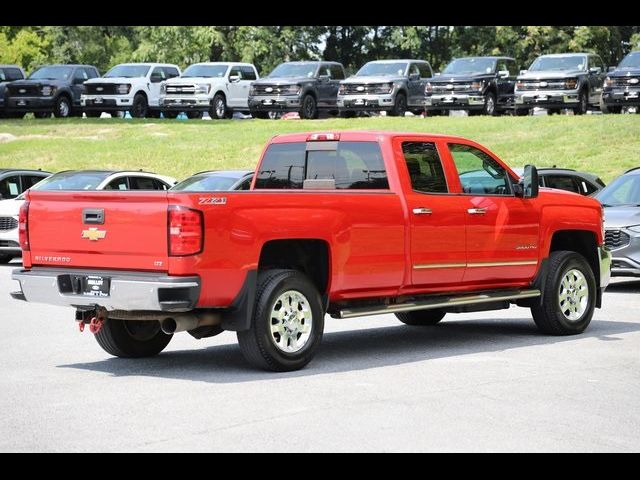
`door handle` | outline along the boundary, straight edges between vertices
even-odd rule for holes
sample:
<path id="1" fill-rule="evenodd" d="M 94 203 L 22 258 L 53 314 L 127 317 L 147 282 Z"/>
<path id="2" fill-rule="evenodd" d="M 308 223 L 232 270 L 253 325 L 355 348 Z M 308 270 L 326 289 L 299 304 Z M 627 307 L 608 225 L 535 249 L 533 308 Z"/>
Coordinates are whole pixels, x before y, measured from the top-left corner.
<path id="1" fill-rule="evenodd" d="M 485 208 L 470 208 L 466 211 L 470 214 L 475 215 L 483 215 L 485 214 L 487 209 Z"/>
<path id="2" fill-rule="evenodd" d="M 417 215 L 428 214 L 428 215 L 432 214 L 432 210 L 428 208 L 420 207 L 419 208 L 415 208 L 412 210 L 415 215 Z"/>

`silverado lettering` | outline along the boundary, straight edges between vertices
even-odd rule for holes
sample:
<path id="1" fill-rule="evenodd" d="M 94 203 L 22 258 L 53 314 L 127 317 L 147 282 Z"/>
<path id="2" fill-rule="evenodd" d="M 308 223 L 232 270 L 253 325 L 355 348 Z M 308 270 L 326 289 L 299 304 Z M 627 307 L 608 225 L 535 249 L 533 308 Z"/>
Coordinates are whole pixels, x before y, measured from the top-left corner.
<path id="1" fill-rule="evenodd" d="M 186 331 L 196 338 L 210 337 L 226 330 L 236 331 L 243 355 L 253 366 L 282 372 L 302 368 L 311 360 L 322 338 L 325 314 L 340 318 L 393 313 L 406 325 L 433 326 L 449 313 L 504 309 L 514 304 L 531 309 L 534 321 L 543 332 L 556 335 L 579 334 L 587 328 L 610 277 L 610 253 L 603 245 L 603 209 L 596 200 L 561 190 L 539 189 L 536 168 L 527 166 L 521 179 L 487 148 L 461 137 L 419 133 L 345 131 L 326 134 L 292 134 L 273 137 L 264 151 L 249 192 L 225 191 L 226 209 L 203 201 L 202 193 L 174 191 L 158 193 L 29 191 L 20 212 L 19 225 L 24 267 L 12 272 L 22 289 L 11 294 L 16 299 L 76 307 L 76 321 L 89 325 L 102 349 L 115 356 L 142 357 L 161 353 L 175 332 Z M 81 213 L 86 209 L 104 209 L 107 236 L 98 243 L 83 241 L 76 232 L 83 227 Z M 92 294 L 86 279 L 100 279 L 99 296 Z M 64 267 L 46 265 L 51 258 L 68 258 Z"/>

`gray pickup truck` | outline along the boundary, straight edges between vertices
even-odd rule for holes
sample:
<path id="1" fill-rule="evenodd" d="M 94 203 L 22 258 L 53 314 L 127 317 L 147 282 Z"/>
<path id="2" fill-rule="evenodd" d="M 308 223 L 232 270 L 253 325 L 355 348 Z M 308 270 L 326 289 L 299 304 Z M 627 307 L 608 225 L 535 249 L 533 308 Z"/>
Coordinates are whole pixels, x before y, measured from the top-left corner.
<path id="1" fill-rule="evenodd" d="M 430 64 L 425 60 L 398 59 L 367 62 L 356 74 L 341 82 L 338 92 L 338 107 L 341 114 L 347 116 L 364 111 L 386 111 L 389 116 L 403 116 L 407 110 L 415 114 L 421 114 L 424 110 L 425 88 L 427 81 L 433 74 Z"/>
<path id="2" fill-rule="evenodd" d="M 564 53 L 539 56 L 531 65 L 529 69 L 521 72 L 517 79 L 515 89 L 515 115 L 525 115 L 531 112 L 534 107 L 546 108 L 550 114 L 559 112 L 564 109 L 571 109 L 577 115 L 586 113 L 589 107 L 598 108 L 600 101 L 606 69 L 604 63 L 598 55 L 587 53 Z"/>

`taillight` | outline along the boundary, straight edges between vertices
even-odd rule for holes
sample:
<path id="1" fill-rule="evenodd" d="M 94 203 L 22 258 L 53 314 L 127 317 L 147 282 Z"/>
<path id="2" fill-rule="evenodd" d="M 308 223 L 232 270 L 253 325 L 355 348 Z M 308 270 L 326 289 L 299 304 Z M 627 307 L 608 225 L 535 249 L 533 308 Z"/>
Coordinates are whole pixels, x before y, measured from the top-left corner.
<path id="1" fill-rule="evenodd" d="M 314 141 L 339 141 L 340 137 L 340 133 L 312 133 L 306 138 L 307 142 Z"/>
<path id="2" fill-rule="evenodd" d="M 200 211 L 180 206 L 169 206 L 168 215 L 168 228 L 169 256 L 184 256 L 197 254 L 202 251 L 204 238 L 204 225 L 202 212 Z"/>
<path id="3" fill-rule="evenodd" d="M 29 201 L 25 201 L 20 208 L 19 215 L 19 241 L 22 251 L 29 251 L 30 249 L 29 237 L 28 228 L 28 221 Z"/>

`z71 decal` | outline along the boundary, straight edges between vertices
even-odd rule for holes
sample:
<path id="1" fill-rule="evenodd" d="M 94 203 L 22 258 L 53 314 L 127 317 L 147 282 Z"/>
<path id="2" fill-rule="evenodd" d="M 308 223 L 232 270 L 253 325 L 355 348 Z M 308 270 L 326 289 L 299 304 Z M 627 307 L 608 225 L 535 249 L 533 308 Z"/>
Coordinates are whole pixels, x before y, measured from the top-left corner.
<path id="1" fill-rule="evenodd" d="M 199 205 L 225 205 L 227 201 L 227 197 L 199 197 Z"/>

